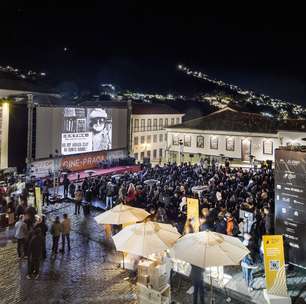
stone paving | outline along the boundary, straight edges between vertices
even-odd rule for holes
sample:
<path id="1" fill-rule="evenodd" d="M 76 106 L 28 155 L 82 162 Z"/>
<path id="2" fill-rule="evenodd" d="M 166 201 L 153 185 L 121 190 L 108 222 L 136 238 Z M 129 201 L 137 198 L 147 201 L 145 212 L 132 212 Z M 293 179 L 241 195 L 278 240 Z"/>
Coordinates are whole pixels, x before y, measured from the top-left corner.
<path id="1" fill-rule="evenodd" d="M 92 217 L 98 213 L 94 212 L 88 217 L 73 215 L 73 206 L 69 204 L 63 204 L 60 209 L 55 209 L 47 214 L 49 227 L 55 216 L 68 213 L 72 221 L 71 244 L 71 253 L 59 254 L 53 259 L 50 254 L 51 248 L 51 238 L 48 233 L 47 246 L 48 257 L 41 265 L 41 274 L 38 280 L 26 280 L 27 260 L 18 261 L 16 254 L 16 244 L 13 240 L 13 229 L 0 232 L 0 304 L 28 303 L 33 304 L 64 304 L 68 303 L 77 304 L 95 303 L 115 304 L 126 303 L 124 304 L 136 303 L 135 286 L 128 278 L 128 273 L 124 270 L 120 269 L 115 262 L 116 254 L 109 252 L 103 244 L 103 228 L 97 225 Z M 173 288 L 172 297 L 177 303 L 192 303 L 191 296 L 185 292 L 191 287 L 188 281 L 182 283 L 180 288 Z M 224 295 L 216 294 L 216 303 L 226 303 Z M 240 303 L 233 300 L 231 303 Z M 206 296 L 208 304 L 208 291 Z"/>

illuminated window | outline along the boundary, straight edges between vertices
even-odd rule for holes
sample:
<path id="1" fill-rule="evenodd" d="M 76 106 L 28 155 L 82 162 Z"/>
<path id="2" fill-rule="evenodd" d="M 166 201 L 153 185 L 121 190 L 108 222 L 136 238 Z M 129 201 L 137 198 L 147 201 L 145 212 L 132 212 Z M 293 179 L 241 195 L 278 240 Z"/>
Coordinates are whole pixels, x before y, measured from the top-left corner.
<path id="1" fill-rule="evenodd" d="M 226 138 L 226 150 L 229 151 L 234 151 L 235 149 L 235 142 L 234 138 L 230 137 L 231 138 Z"/>
<path id="2" fill-rule="evenodd" d="M 145 119 L 141 119 L 141 131 L 145 131 Z"/>
<path id="3" fill-rule="evenodd" d="M 154 119 L 153 122 L 153 130 L 157 130 L 157 119 Z"/>
<path id="4" fill-rule="evenodd" d="M 151 151 L 149 151 L 151 150 L 147 151 L 147 157 L 150 158 L 151 156 Z"/>
<path id="5" fill-rule="evenodd" d="M 168 118 L 165 118 L 165 127 L 169 126 L 168 125 Z"/>
<path id="6" fill-rule="evenodd" d="M 161 117 L 159 120 L 159 129 L 162 129 L 163 127 L 163 120 Z"/>
<path id="7" fill-rule="evenodd" d="M 157 151 L 155 148 L 153 151 L 153 159 L 156 159 L 157 157 Z"/>
<path id="8" fill-rule="evenodd" d="M 134 156 L 135 160 L 138 160 L 138 153 L 134 153 Z"/>
<path id="9" fill-rule="evenodd" d="M 134 137 L 134 145 L 138 145 L 138 137 Z"/>
<path id="10" fill-rule="evenodd" d="M 139 130 L 139 119 L 135 119 L 134 124 L 134 129 L 137 133 Z"/>
<path id="11" fill-rule="evenodd" d="M 140 157 L 142 161 L 144 158 L 144 152 L 141 152 Z"/>
<path id="12" fill-rule="evenodd" d="M 269 155 L 273 155 L 273 142 L 270 140 L 264 140 L 263 143 L 263 154 Z"/>
<path id="13" fill-rule="evenodd" d="M 152 121 L 153 120 L 149 119 L 147 121 L 147 131 L 151 131 L 152 125 Z"/>
<path id="14" fill-rule="evenodd" d="M 197 147 L 200 148 L 204 148 L 204 137 L 202 136 L 197 136 Z"/>
<path id="15" fill-rule="evenodd" d="M 163 156 L 163 149 L 159 149 L 159 157 L 162 158 Z"/>
<path id="16" fill-rule="evenodd" d="M 171 125 L 174 125 L 175 123 L 175 119 L 173 118 L 171 118 Z"/>
<path id="17" fill-rule="evenodd" d="M 179 124 L 180 122 L 180 118 L 176 118 L 176 124 Z"/>
<path id="18" fill-rule="evenodd" d="M 218 148 L 218 138 L 215 136 L 211 136 L 210 139 L 210 149 L 214 149 L 217 150 Z"/>
<path id="19" fill-rule="evenodd" d="M 189 147 L 191 147 L 191 136 L 189 135 L 185 135 L 184 138 L 184 146 Z"/>
<path id="20" fill-rule="evenodd" d="M 179 143 L 179 139 L 178 135 L 172 135 L 172 144 L 174 145 L 178 145 Z"/>

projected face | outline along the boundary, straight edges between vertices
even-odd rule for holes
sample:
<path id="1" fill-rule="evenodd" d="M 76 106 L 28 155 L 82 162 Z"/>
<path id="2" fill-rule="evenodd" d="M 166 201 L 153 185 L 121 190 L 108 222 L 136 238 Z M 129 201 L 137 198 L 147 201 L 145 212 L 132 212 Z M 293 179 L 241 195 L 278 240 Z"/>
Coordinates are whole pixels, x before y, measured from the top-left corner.
<path id="1" fill-rule="evenodd" d="M 105 123 L 107 118 L 107 114 L 105 110 L 101 109 L 96 109 L 92 111 L 89 116 L 90 122 L 89 124 L 92 129 L 93 132 L 95 133 L 99 133 L 103 131 L 105 127 Z"/>

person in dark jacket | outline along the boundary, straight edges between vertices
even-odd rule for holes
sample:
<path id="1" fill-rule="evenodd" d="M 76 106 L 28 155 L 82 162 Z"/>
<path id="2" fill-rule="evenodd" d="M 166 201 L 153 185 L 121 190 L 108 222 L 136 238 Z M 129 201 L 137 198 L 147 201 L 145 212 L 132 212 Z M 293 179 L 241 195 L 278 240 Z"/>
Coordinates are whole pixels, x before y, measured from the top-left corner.
<path id="1" fill-rule="evenodd" d="M 191 265 L 191 270 L 190 277 L 194 288 L 193 297 L 193 304 L 197 304 L 198 302 L 198 295 L 200 298 L 200 303 L 203 304 L 204 304 L 204 291 L 203 278 L 203 274 L 204 270 L 201 268 L 197 266 L 193 265 Z"/>
<path id="2" fill-rule="evenodd" d="M 67 176 L 66 174 L 64 177 L 63 183 L 64 187 L 64 198 L 67 198 L 68 194 L 69 184 L 70 186 L 70 181 L 68 177 Z"/>
<path id="3" fill-rule="evenodd" d="M 58 252 L 58 246 L 59 240 L 62 230 L 58 215 L 56 218 L 51 227 L 51 231 L 50 231 L 52 235 L 53 242 L 52 247 L 52 255 L 56 255 Z"/>
<path id="4" fill-rule="evenodd" d="M 46 251 L 46 234 L 48 230 L 48 227 L 46 223 L 46 219 L 44 215 L 43 215 L 39 222 L 36 224 L 35 228 L 39 228 L 41 230 L 42 244 L 42 258 L 45 259 L 46 259 L 47 256 Z"/>
<path id="5" fill-rule="evenodd" d="M 34 279 L 38 279 L 39 275 L 39 271 L 40 263 L 42 255 L 42 247 L 43 241 L 41 235 L 41 229 L 37 227 L 34 231 L 34 234 L 29 243 L 28 252 L 28 272 L 27 279 L 31 279 L 34 275 Z"/>

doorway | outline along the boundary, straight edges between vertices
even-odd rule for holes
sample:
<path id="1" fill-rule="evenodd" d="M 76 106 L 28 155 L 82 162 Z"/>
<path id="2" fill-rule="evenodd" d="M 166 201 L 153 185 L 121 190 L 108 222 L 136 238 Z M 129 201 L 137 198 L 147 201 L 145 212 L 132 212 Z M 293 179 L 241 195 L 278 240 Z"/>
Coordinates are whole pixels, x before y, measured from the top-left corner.
<path id="1" fill-rule="evenodd" d="M 248 161 L 250 160 L 251 150 L 251 141 L 249 139 L 245 139 L 241 141 L 241 160 L 244 161 Z"/>

